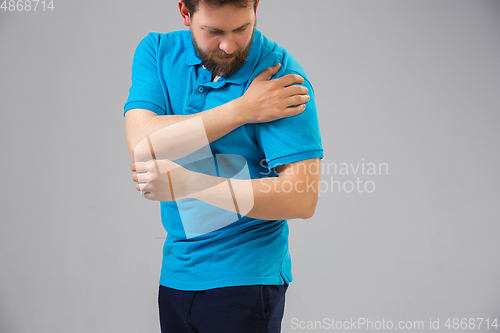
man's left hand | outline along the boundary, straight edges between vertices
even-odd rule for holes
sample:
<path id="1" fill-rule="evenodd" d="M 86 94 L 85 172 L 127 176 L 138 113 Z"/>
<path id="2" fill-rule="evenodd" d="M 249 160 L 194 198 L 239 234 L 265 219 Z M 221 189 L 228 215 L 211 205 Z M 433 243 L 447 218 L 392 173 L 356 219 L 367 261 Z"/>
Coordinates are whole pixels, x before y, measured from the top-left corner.
<path id="1" fill-rule="evenodd" d="M 190 180 L 192 172 L 169 160 L 152 160 L 145 162 L 136 162 L 131 165 L 131 170 L 135 172 L 132 177 L 133 181 L 137 183 L 136 189 L 142 192 L 144 197 L 150 200 L 157 201 L 174 201 L 184 198 L 192 189 L 189 188 Z"/>

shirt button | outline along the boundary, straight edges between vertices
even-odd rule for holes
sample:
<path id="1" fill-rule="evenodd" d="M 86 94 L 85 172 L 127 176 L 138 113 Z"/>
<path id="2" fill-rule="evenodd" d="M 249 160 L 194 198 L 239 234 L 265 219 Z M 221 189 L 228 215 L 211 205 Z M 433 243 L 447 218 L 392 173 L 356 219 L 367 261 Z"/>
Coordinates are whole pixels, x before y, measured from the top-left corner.
<path id="1" fill-rule="evenodd" d="M 200 87 L 199 90 L 200 93 L 204 91 L 204 88 L 202 87 Z"/>

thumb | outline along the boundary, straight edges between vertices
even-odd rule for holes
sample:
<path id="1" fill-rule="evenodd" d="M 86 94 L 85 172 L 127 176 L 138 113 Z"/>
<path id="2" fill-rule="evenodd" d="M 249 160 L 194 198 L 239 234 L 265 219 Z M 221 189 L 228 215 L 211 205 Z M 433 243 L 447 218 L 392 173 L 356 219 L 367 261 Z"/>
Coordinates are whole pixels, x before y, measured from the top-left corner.
<path id="1" fill-rule="evenodd" d="M 254 79 L 262 80 L 262 81 L 266 80 L 266 81 L 271 79 L 271 77 L 277 73 L 281 67 L 281 64 L 279 63 L 275 65 L 275 66 L 267 68 L 260 74 Z"/>

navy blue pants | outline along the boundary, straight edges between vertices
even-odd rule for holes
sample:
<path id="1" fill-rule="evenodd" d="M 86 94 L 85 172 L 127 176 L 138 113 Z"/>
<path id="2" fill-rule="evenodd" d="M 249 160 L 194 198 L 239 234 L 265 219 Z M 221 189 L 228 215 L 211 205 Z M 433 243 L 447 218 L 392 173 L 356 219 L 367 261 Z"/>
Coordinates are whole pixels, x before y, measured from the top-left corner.
<path id="1" fill-rule="evenodd" d="M 158 297 L 161 333 L 277 333 L 281 331 L 281 322 L 284 314 L 285 296 L 288 285 L 259 285 L 226 287 L 200 291 L 183 291 L 170 288 L 160 285 Z"/>

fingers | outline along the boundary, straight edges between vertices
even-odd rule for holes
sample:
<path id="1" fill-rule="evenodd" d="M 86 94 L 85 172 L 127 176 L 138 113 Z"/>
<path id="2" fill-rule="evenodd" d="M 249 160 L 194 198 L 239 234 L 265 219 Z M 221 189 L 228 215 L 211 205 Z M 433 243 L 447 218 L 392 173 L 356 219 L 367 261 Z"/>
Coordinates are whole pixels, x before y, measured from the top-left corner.
<path id="1" fill-rule="evenodd" d="M 295 116 L 302 113 L 305 110 L 306 106 L 305 104 L 301 104 L 299 105 L 294 107 L 290 107 L 286 108 L 284 113 L 284 117 L 290 117 Z"/>
<path id="2" fill-rule="evenodd" d="M 136 185 L 136 189 L 141 192 L 144 192 L 151 193 L 150 191 L 152 190 L 151 185 L 152 184 L 146 183 L 139 183 L 137 184 Z"/>
<path id="3" fill-rule="evenodd" d="M 149 192 L 147 186 L 146 188 L 146 184 L 137 184 L 136 187 L 137 190 L 140 191 L 143 197 L 150 200 L 156 200 L 156 199 L 152 192 Z"/>
<path id="4" fill-rule="evenodd" d="M 275 65 L 275 66 L 267 68 L 260 74 L 256 77 L 255 77 L 254 81 L 257 80 L 265 81 L 266 80 L 270 80 L 272 76 L 276 74 L 279 70 L 281 68 L 281 64 L 279 63 Z"/>
<path id="5" fill-rule="evenodd" d="M 308 93 L 308 88 L 304 86 L 300 85 L 293 85 L 285 88 L 284 87 L 285 96 L 303 95 L 307 95 Z"/>
<path id="6" fill-rule="evenodd" d="M 156 174 L 162 174 L 181 167 L 177 164 L 169 160 L 151 160 L 146 162 L 136 162 L 132 164 L 131 169 L 132 171 L 140 173 L 151 172 L 156 170 Z"/>
<path id="7" fill-rule="evenodd" d="M 149 173 L 135 173 L 132 177 L 134 182 L 141 183 L 148 183 L 154 180 L 157 176 L 155 173 L 147 172 Z"/>
<path id="8" fill-rule="evenodd" d="M 270 72 L 271 75 L 268 80 L 272 78 L 271 77 L 275 75 L 280 70 L 281 66 L 280 62 L 279 64 L 278 62 L 275 66 L 271 67 Z"/>
<path id="9" fill-rule="evenodd" d="M 135 172 L 132 177 L 133 181 L 140 183 L 146 183 L 150 182 L 156 178 L 170 171 L 173 171 L 181 168 L 180 166 L 173 162 L 166 160 L 158 160 L 160 161 L 153 160 L 155 161 L 141 162 L 136 162 L 133 164 L 131 169 Z"/>
<path id="10" fill-rule="evenodd" d="M 287 98 L 286 97 L 285 104 L 286 107 L 296 106 L 298 105 L 307 103 L 310 99 L 309 95 L 295 95 Z"/>
<path id="11" fill-rule="evenodd" d="M 294 84 L 300 84 L 304 83 L 304 79 L 302 76 L 294 74 L 288 74 L 290 75 L 286 75 L 280 78 L 275 80 L 279 85 L 286 87 L 290 86 Z"/>
<path id="12" fill-rule="evenodd" d="M 136 162 L 132 164 L 131 170 L 135 172 L 142 173 L 144 173 L 152 170 L 155 169 L 154 162 L 155 161 L 149 161 L 147 162 Z"/>
<path id="13" fill-rule="evenodd" d="M 150 161 L 146 162 L 136 162 L 132 164 L 131 170 L 135 172 L 132 176 L 132 181 L 140 183 L 145 184 L 150 182 L 160 175 L 158 173 L 155 164 L 156 161 Z M 138 191 L 140 189 L 137 187 Z"/>

